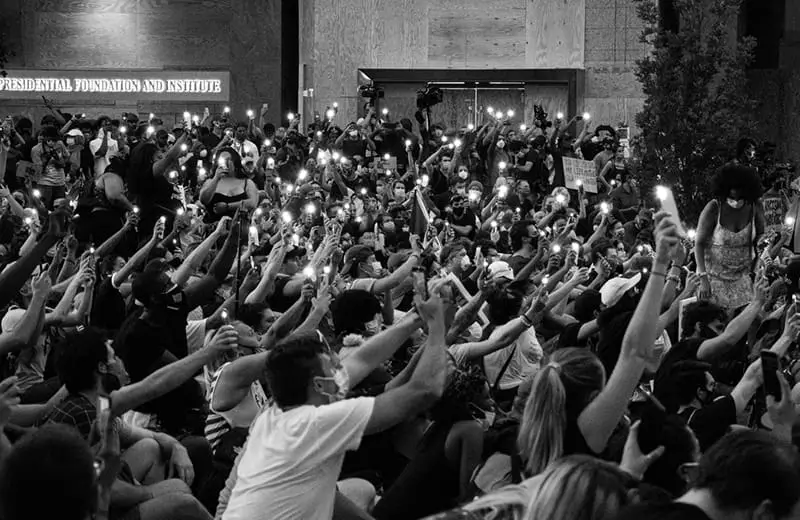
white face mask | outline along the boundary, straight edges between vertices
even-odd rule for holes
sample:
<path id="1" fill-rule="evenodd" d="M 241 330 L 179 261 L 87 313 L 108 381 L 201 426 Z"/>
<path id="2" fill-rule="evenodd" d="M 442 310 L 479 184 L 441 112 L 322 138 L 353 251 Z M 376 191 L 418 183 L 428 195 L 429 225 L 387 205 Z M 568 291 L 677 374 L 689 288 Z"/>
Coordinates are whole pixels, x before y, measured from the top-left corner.
<path id="1" fill-rule="evenodd" d="M 317 385 L 317 390 L 322 394 L 328 397 L 330 402 L 334 402 L 342 400 L 346 397 L 350 389 L 349 374 L 343 369 L 334 369 L 332 377 L 315 377 L 314 380 Z M 336 387 L 335 393 L 326 392 L 322 383 L 326 382 L 333 382 Z"/>
<path id="2" fill-rule="evenodd" d="M 381 329 L 381 323 L 377 318 L 369 322 L 365 323 L 364 327 L 367 334 L 372 335 L 379 333 Z"/>
<path id="3" fill-rule="evenodd" d="M 467 171 L 463 171 L 463 170 L 458 172 L 458 177 L 464 180 L 466 180 L 468 177 L 469 176 Z"/>
<path id="4" fill-rule="evenodd" d="M 505 141 L 501 141 L 503 140 L 497 142 L 497 146 L 499 149 L 503 149 L 505 146 Z"/>
<path id="5" fill-rule="evenodd" d="M 727 203 L 731 208 L 735 209 L 739 209 L 743 207 L 745 203 L 746 202 L 742 199 L 743 200 L 737 200 L 729 198 L 728 197 L 727 202 Z"/>
<path id="6" fill-rule="evenodd" d="M 356 137 L 358 135 L 358 131 L 351 131 L 348 133 L 350 137 Z"/>
<path id="7" fill-rule="evenodd" d="M 382 264 L 378 261 L 376 261 L 371 264 L 373 271 L 375 274 L 379 274 L 382 270 Z"/>

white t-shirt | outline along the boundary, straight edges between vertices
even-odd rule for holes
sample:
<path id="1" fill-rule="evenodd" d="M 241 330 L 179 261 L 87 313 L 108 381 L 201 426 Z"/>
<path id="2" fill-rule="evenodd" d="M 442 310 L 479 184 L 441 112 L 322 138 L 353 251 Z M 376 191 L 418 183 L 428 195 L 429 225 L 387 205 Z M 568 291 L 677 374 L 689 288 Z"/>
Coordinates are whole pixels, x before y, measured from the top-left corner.
<path id="1" fill-rule="evenodd" d="M 488 355 L 483 358 L 485 372 L 490 386 L 494 386 L 495 382 L 507 360 L 513 354 L 513 358 L 503 374 L 499 384 L 499 389 L 506 390 L 517 387 L 526 377 L 535 373 L 540 367 L 540 363 L 544 353 L 533 328 L 529 328 L 523 332 L 515 342 L 506 347 Z M 465 353 L 460 350 L 457 344 L 450 347 L 449 351 L 454 357 L 457 364 L 462 364 L 465 359 Z"/>
<path id="2" fill-rule="evenodd" d="M 118 155 L 119 150 L 117 141 L 109 136 L 107 143 L 107 151 L 105 156 L 99 157 L 95 155 L 102 145 L 103 141 L 101 132 L 98 137 L 90 142 L 90 150 L 94 158 L 94 172 L 95 178 L 97 178 L 104 173 L 106 168 L 110 163 L 111 158 Z"/>
<path id="3" fill-rule="evenodd" d="M 237 480 L 227 508 L 222 520 L 248 520 L 259 519 L 282 520 L 328 520 L 332 518 L 336 486 L 345 452 L 358 449 L 374 407 L 374 398 L 364 397 L 344 400 L 322 406 L 305 405 L 284 412 L 274 405 L 263 412 L 255 421 L 237 470 Z"/>

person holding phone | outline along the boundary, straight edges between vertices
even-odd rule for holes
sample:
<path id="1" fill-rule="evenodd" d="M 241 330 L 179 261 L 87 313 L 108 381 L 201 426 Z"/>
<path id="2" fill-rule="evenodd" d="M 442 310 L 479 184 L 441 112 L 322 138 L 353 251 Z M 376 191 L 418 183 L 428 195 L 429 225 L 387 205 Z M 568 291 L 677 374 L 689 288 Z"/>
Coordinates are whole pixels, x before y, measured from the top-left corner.
<path id="1" fill-rule="evenodd" d="M 748 304 L 752 291 L 752 281 L 750 277 L 756 255 L 756 246 L 765 229 L 765 220 L 761 199 L 763 191 L 760 180 L 754 170 L 745 166 L 731 164 L 722 168 L 712 180 L 711 187 L 715 198 L 707 204 L 700 216 L 695 245 L 695 255 L 697 263 L 697 272 L 701 277 L 699 297 L 718 304 L 730 312 Z"/>

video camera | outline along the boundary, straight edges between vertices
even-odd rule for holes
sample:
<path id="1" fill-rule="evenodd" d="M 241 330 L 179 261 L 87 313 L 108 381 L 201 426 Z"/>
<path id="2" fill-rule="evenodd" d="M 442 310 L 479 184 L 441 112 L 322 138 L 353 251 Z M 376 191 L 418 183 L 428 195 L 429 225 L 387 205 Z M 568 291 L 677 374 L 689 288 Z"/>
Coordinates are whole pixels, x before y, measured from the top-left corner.
<path id="1" fill-rule="evenodd" d="M 417 90 L 416 103 L 418 109 L 426 109 L 436 105 L 443 101 L 443 92 L 440 88 L 428 85 L 423 89 Z"/>
<path id="2" fill-rule="evenodd" d="M 384 92 L 383 88 L 374 86 L 376 85 L 371 83 L 366 85 L 360 85 L 358 88 L 358 93 L 361 97 L 369 99 L 374 101 L 377 98 L 384 98 Z"/>

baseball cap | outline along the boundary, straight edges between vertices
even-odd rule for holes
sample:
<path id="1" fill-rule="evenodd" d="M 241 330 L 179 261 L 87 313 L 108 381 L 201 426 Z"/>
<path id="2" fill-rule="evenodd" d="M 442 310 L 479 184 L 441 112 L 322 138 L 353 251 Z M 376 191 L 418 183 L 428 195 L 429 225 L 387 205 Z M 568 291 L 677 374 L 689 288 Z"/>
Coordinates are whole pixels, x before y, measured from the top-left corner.
<path id="1" fill-rule="evenodd" d="M 22 319 L 26 311 L 22 308 L 12 307 L 14 308 L 9 309 L 5 315 L 0 323 L 0 327 L 3 333 L 10 333 Z"/>
<path id="2" fill-rule="evenodd" d="M 613 278 L 604 284 L 600 291 L 602 303 L 607 307 L 611 307 L 619 301 L 625 293 L 637 285 L 641 280 L 641 273 L 637 273 L 636 275 L 630 278 L 620 277 Z"/>
<path id="3" fill-rule="evenodd" d="M 354 263 L 361 263 L 366 262 L 366 260 L 375 253 L 371 247 L 364 245 L 355 245 L 350 247 L 345 254 L 343 272 L 348 272 Z"/>
<path id="4" fill-rule="evenodd" d="M 491 280 L 497 280 L 504 279 L 510 281 L 514 281 L 514 275 L 513 271 L 507 262 L 503 261 L 496 261 L 489 265 L 489 276 Z"/>

